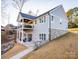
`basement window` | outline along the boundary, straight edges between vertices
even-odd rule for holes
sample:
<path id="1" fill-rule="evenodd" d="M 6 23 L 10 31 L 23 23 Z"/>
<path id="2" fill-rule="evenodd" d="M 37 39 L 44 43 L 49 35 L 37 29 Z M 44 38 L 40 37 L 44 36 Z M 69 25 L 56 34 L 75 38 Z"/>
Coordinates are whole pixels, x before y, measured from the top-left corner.
<path id="1" fill-rule="evenodd" d="M 46 40 L 46 34 L 42 34 L 44 33 L 40 34 L 39 33 L 39 38 L 42 40 Z"/>
<path id="2" fill-rule="evenodd" d="M 44 34 L 44 40 L 46 40 L 46 34 Z"/>
<path id="3" fill-rule="evenodd" d="M 43 39 L 43 33 L 42 35 L 42 41 Z"/>

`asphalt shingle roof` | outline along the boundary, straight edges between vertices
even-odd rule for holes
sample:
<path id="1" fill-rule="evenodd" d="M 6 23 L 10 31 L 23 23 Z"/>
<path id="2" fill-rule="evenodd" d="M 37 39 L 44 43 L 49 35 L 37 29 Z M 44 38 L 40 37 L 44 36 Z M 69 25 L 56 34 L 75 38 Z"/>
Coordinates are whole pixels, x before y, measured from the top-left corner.
<path id="1" fill-rule="evenodd" d="M 21 16 L 27 18 L 31 19 L 35 19 L 37 17 L 35 16 L 30 15 L 20 12 Z"/>
<path id="2" fill-rule="evenodd" d="M 27 18 L 31 19 L 35 19 L 43 15 L 48 13 L 53 10 L 59 7 L 62 7 L 62 5 L 58 5 L 58 6 L 42 14 L 38 16 L 34 16 L 30 15 L 20 12 L 21 16 Z"/>

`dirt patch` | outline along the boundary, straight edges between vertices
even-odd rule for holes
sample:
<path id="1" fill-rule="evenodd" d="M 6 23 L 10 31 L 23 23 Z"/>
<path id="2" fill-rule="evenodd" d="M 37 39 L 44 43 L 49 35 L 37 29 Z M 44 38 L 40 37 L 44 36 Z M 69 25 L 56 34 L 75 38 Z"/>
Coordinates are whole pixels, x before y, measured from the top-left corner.
<path id="1" fill-rule="evenodd" d="M 26 49 L 27 47 L 24 46 L 20 44 L 15 44 L 13 48 L 6 52 L 5 54 L 1 55 L 1 59 L 8 59 L 13 56 Z"/>
<path id="2" fill-rule="evenodd" d="M 23 57 L 22 59 L 77 59 L 78 56 L 77 55 L 78 50 L 77 49 L 78 41 L 78 37 L 77 39 L 78 35 L 77 33 L 73 33 L 69 32 L 69 33 L 63 36 L 52 41 L 40 48 L 38 50 L 34 51 L 28 55 Z"/>

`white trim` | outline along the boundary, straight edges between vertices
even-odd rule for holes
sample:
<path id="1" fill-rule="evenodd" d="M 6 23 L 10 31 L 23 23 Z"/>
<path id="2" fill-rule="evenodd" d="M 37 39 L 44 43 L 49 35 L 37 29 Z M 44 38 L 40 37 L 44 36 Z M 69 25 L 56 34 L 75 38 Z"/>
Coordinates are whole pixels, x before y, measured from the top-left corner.
<path id="1" fill-rule="evenodd" d="M 22 18 L 34 21 L 34 19 L 31 19 L 23 17 Z"/>
<path id="2" fill-rule="evenodd" d="M 24 25 L 24 18 L 22 21 L 22 35 L 21 39 L 23 42 L 23 35 L 24 37 L 23 31 L 24 27 L 23 23 Z"/>

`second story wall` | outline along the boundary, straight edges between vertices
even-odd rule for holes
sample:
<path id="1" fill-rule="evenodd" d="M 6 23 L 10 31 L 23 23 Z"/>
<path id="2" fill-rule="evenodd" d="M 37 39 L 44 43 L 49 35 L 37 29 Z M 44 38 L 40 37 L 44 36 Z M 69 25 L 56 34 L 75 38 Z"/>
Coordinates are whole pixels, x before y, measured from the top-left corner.
<path id="1" fill-rule="evenodd" d="M 62 6 L 60 6 L 54 9 L 55 10 L 50 11 L 50 16 L 51 24 L 51 28 L 54 29 L 67 30 L 68 28 L 68 20 L 64 10 Z"/>
<path id="2" fill-rule="evenodd" d="M 49 25 L 47 24 L 49 24 L 48 19 L 49 21 L 49 15 L 47 14 L 44 15 L 39 17 L 35 20 L 36 24 L 35 23 L 34 29 L 36 29 L 40 32 L 48 32 L 48 29 L 47 29 Z"/>
<path id="3" fill-rule="evenodd" d="M 48 25 L 49 27 L 48 23 L 49 25 L 48 19 L 49 21 L 49 16 L 50 15 L 46 14 L 42 16 L 39 16 L 39 17 L 35 19 L 35 22 L 33 32 L 34 34 L 33 39 L 42 40 L 39 38 L 40 34 L 46 34 L 46 40 L 48 40 L 49 36 L 48 38 L 49 32 Z"/>

